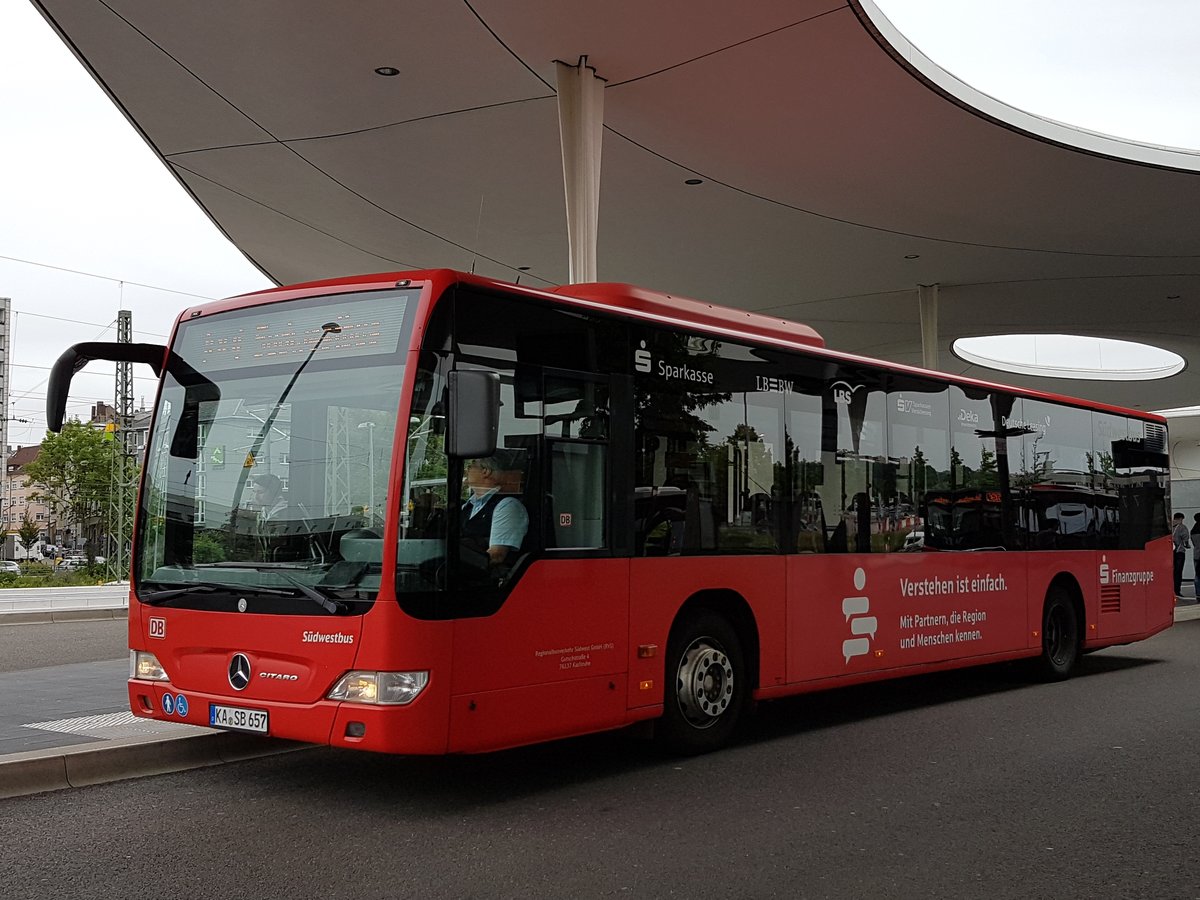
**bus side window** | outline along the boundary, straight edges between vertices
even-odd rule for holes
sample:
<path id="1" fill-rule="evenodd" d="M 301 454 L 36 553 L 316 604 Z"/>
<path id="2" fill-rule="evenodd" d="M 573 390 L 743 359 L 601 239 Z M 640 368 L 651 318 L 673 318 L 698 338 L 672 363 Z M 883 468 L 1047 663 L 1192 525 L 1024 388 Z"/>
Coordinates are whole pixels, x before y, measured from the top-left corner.
<path id="1" fill-rule="evenodd" d="M 607 546 L 607 525 L 605 512 L 606 484 L 606 445 L 597 443 L 566 441 L 547 441 L 550 469 L 546 495 L 548 518 L 546 548 L 565 549 L 597 549 Z"/>

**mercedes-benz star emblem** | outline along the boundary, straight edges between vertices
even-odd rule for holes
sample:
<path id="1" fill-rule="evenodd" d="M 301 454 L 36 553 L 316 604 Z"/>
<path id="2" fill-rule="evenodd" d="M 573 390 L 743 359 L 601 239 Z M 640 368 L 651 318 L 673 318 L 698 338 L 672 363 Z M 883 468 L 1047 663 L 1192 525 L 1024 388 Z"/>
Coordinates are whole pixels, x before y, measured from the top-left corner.
<path id="1" fill-rule="evenodd" d="M 239 598 L 237 603 L 237 607 L 239 612 L 244 612 L 247 610 L 248 606 L 247 600 L 244 598 Z"/>
<path id="2" fill-rule="evenodd" d="M 241 653 L 237 653 L 231 659 L 228 670 L 228 679 L 231 686 L 238 691 L 244 690 L 249 684 L 251 677 L 251 666 L 247 657 Z"/>

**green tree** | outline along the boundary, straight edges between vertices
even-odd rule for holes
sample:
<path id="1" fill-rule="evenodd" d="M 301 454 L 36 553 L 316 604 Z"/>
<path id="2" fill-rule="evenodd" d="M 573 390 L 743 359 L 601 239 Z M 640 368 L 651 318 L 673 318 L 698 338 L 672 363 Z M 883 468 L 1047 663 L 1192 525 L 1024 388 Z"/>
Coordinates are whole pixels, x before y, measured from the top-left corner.
<path id="1" fill-rule="evenodd" d="M 19 538 L 25 550 L 27 560 L 29 557 L 30 549 L 40 536 L 41 528 L 37 523 L 30 519 L 28 513 L 26 513 L 17 532 Z"/>
<path id="2" fill-rule="evenodd" d="M 981 462 L 978 474 L 978 487 L 995 487 L 999 485 L 998 467 L 995 452 L 984 448 L 981 452 Z"/>
<path id="3" fill-rule="evenodd" d="M 910 477 L 910 487 L 913 501 L 917 502 L 919 498 L 924 496 L 928 488 L 929 477 L 927 460 L 920 447 L 916 446 L 911 460 Z"/>
<path id="4" fill-rule="evenodd" d="M 66 423 L 59 434 L 47 434 L 37 458 L 25 466 L 26 486 L 34 489 L 31 498 L 45 502 L 63 523 L 75 524 L 84 529 L 86 535 L 94 542 L 111 498 L 112 473 L 121 466 L 119 446 L 111 437 L 74 419 Z"/>

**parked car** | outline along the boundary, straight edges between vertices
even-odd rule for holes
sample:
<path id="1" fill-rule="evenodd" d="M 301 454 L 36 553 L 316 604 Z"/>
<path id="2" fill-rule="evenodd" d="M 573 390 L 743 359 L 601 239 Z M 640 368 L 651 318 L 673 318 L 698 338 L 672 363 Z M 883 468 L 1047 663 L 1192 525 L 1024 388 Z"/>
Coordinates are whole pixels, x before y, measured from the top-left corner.
<path id="1" fill-rule="evenodd" d="M 0 560 L 0 573 L 20 574 L 21 570 L 19 565 L 17 562 L 10 560 Z"/>
<path id="2" fill-rule="evenodd" d="M 66 571 L 84 568 L 88 567 L 88 561 L 86 557 L 82 556 L 69 556 L 64 558 L 57 564 L 56 569 L 60 571 Z"/>

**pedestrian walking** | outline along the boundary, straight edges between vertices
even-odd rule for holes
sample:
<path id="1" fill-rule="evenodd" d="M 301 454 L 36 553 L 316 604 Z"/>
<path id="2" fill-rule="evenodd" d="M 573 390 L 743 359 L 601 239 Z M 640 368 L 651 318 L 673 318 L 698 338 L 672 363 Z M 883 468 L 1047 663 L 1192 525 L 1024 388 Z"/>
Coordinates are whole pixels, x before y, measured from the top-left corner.
<path id="1" fill-rule="evenodd" d="M 1194 523 L 1190 532 L 1194 570 L 1194 575 L 1193 579 L 1194 583 L 1195 596 L 1198 602 L 1200 602 L 1200 511 L 1194 515 Z"/>
<path id="2" fill-rule="evenodd" d="M 1187 550 L 1192 546 L 1189 533 L 1182 513 L 1175 513 L 1172 522 L 1173 554 L 1174 558 L 1173 573 L 1174 590 L 1176 599 L 1182 599 L 1181 595 L 1182 579 Z"/>

